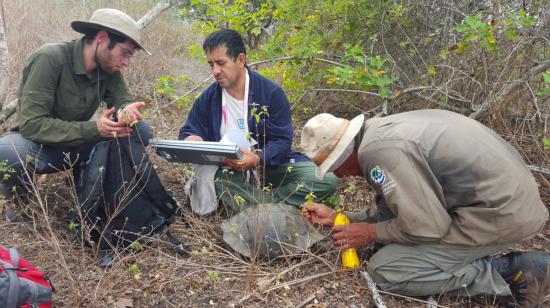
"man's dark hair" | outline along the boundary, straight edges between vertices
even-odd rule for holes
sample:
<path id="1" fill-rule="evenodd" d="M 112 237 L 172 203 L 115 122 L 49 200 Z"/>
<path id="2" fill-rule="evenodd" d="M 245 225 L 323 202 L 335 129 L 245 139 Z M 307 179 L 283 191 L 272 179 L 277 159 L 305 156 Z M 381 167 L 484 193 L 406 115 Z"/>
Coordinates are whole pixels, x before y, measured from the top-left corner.
<path id="1" fill-rule="evenodd" d="M 139 46 L 130 39 L 124 36 L 119 35 L 106 31 L 110 40 L 108 47 L 109 51 L 113 49 L 117 43 L 125 43 L 125 42 L 130 40 L 135 46 Z M 84 37 L 84 41 L 88 44 L 92 44 L 90 43 L 95 39 L 97 35 L 101 30 L 99 30 L 95 29 L 85 33 Z"/>
<path id="2" fill-rule="evenodd" d="M 224 29 L 211 33 L 204 41 L 203 46 L 203 50 L 207 53 L 221 46 L 225 45 L 227 49 L 227 55 L 235 62 L 241 52 L 246 55 L 246 49 L 242 38 L 238 32 L 234 30 L 230 29 Z"/>

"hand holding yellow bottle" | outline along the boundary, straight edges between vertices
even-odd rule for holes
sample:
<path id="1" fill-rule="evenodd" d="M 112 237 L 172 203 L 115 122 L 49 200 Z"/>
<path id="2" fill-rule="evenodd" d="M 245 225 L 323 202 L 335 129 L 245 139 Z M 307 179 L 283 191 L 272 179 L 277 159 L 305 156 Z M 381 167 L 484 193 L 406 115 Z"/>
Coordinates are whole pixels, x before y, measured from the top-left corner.
<path id="1" fill-rule="evenodd" d="M 355 248 L 349 248 L 341 251 L 341 255 L 342 267 L 348 269 L 357 269 L 360 265 L 360 261 L 358 257 L 357 252 Z M 342 211 L 343 210 L 339 209 L 336 216 L 334 220 L 333 226 L 349 225 L 350 221 Z"/>

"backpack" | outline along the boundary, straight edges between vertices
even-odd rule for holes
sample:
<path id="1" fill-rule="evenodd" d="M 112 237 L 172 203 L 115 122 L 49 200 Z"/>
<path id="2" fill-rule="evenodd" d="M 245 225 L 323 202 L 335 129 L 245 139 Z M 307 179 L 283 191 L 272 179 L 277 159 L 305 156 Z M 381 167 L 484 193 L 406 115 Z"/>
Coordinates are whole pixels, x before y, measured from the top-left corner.
<path id="1" fill-rule="evenodd" d="M 10 308 L 21 307 L 29 308 L 34 307 L 44 308 L 51 307 L 51 300 L 54 289 L 46 275 L 39 271 L 21 257 L 14 248 L 6 249 L 0 245 L 0 307 Z"/>
<path id="2" fill-rule="evenodd" d="M 118 247 L 124 248 L 143 237 L 158 234 L 164 234 L 180 255 L 187 256 L 191 249 L 168 232 L 167 226 L 174 222 L 178 209 L 177 203 L 165 189 L 160 180 L 145 151 L 145 147 L 142 143 L 123 138 L 99 142 L 94 146 L 87 161 L 80 172 L 77 189 L 80 213 L 73 211 L 71 220 L 78 225 L 85 223 L 88 228 L 77 230 L 88 230 L 85 239 L 91 244 L 97 244 L 102 251 L 108 251 Z"/>

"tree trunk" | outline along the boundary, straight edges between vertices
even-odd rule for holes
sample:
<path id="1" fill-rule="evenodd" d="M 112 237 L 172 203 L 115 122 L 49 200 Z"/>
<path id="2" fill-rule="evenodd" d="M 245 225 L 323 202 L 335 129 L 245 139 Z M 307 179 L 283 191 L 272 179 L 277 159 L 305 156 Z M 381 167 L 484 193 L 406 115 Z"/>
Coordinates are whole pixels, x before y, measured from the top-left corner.
<path id="1" fill-rule="evenodd" d="M 4 20 L 4 11 L 2 5 L 2 10 L 0 16 L 0 111 L 2 108 L 2 104 L 5 102 L 7 95 L 9 83 L 9 53 L 8 46 L 5 33 Z"/>
<path id="2" fill-rule="evenodd" d="M 138 27 L 141 29 L 145 28 L 148 25 L 157 17 L 164 11 L 176 4 L 182 1 L 180 0 L 162 0 L 156 5 L 147 13 L 141 18 L 137 21 Z"/>

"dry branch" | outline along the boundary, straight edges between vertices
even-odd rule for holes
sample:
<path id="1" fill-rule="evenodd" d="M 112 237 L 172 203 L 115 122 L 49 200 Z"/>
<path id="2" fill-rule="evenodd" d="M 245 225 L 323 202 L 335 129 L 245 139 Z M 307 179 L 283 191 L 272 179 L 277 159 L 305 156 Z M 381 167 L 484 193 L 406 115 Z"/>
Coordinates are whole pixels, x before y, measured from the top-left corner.
<path id="1" fill-rule="evenodd" d="M 528 165 L 529 170 L 531 170 L 531 172 L 538 172 L 543 174 L 550 175 L 550 169 L 537 166 L 532 165 Z"/>
<path id="2" fill-rule="evenodd" d="M 492 106 L 502 101 L 510 94 L 518 90 L 520 86 L 530 80 L 534 77 L 540 74 L 550 68 L 550 61 L 547 61 L 540 63 L 533 67 L 525 74 L 519 79 L 512 82 L 503 88 L 497 96 L 493 98 L 489 98 L 486 102 L 479 106 L 477 110 L 471 114 L 470 113 L 470 118 L 475 119 L 482 115 Z"/>
<path id="3" fill-rule="evenodd" d="M 141 18 L 140 18 L 137 22 L 139 29 L 143 29 L 162 13 L 164 11 L 176 4 L 182 1 L 179 0 L 162 0 L 156 5 L 147 13 Z"/>
<path id="4" fill-rule="evenodd" d="M 12 101 L 7 105 L 0 111 L 0 124 L 4 123 L 10 116 L 14 114 L 16 110 L 17 104 L 18 99 L 15 99 Z"/>
<path id="5" fill-rule="evenodd" d="M 300 303 L 300 304 L 297 305 L 296 308 L 301 308 L 305 306 L 310 302 L 314 300 L 316 296 L 314 293 L 313 295 L 311 295 Z"/>
<path id="6" fill-rule="evenodd" d="M 376 285 L 366 270 L 361 272 L 362 276 L 365 278 L 368 287 L 371 292 L 372 297 L 375 302 L 375 305 L 379 308 L 386 308 L 386 306 L 381 296 L 376 287 Z"/>
<path id="7" fill-rule="evenodd" d="M 2 104 L 6 99 L 9 83 L 9 53 L 4 24 L 5 23 L 4 16 L 4 9 L 2 3 L 0 18 L 0 109 L 2 108 Z"/>

